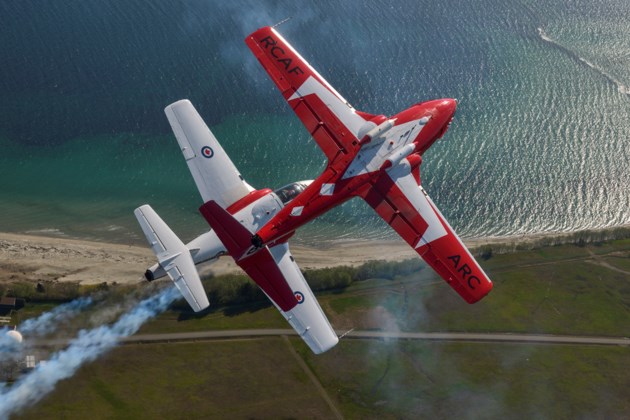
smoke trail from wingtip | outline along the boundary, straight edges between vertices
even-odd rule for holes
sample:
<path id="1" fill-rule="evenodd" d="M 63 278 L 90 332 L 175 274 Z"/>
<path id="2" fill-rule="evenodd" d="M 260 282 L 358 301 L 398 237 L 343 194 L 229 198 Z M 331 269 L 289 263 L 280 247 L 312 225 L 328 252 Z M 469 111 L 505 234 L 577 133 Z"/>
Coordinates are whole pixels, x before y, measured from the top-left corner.
<path id="1" fill-rule="evenodd" d="M 42 314 L 36 318 L 29 319 L 23 322 L 19 327 L 20 333 L 28 335 L 41 335 L 50 333 L 56 325 L 75 316 L 93 303 L 93 298 L 89 296 L 87 297 L 82 297 L 56 307 L 52 310 Z"/>
<path id="2" fill-rule="evenodd" d="M 173 285 L 162 290 L 157 294 L 141 301 L 133 308 L 121 316 L 113 325 L 104 325 L 88 330 L 81 330 L 76 338 L 72 340 L 67 348 L 52 355 L 46 364 L 40 365 L 30 373 L 20 379 L 12 386 L 0 391 L 0 413 L 7 416 L 26 406 L 31 406 L 53 390 L 59 381 L 70 377 L 85 363 L 96 359 L 114 347 L 121 338 L 134 334 L 147 321 L 165 310 L 173 301 L 179 297 L 179 293 Z"/>
<path id="3" fill-rule="evenodd" d="M 35 318 L 28 319 L 19 326 L 20 333 L 27 336 L 51 334 L 62 323 L 76 316 L 93 303 L 92 297 L 81 297 L 70 302 L 57 306 L 53 310 L 46 312 Z M 9 357 L 13 357 L 20 347 L 16 341 L 7 335 L 9 329 L 5 327 L 0 329 L 0 360 Z"/>

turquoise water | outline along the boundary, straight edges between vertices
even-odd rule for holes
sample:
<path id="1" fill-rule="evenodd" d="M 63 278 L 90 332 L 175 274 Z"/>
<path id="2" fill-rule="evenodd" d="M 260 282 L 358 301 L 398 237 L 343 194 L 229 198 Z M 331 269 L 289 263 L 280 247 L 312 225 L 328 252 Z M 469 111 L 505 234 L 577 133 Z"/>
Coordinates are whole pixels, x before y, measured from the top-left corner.
<path id="1" fill-rule="evenodd" d="M 190 239 L 207 227 L 197 210 L 201 202 L 162 110 L 175 99 L 190 98 L 248 181 L 255 187 L 277 187 L 295 180 L 313 178 L 324 168 L 325 159 L 242 42 L 246 35 L 259 27 L 293 17 L 278 30 L 358 109 L 373 113 L 393 114 L 421 100 L 443 97 L 460 98 L 459 110 L 448 134 L 425 154 L 421 178 L 426 189 L 462 237 L 497 236 L 606 227 L 630 223 L 630 97 L 627 90 L 630 85 L 630 3 L 626 1 L 576 1 L 566 4 L 550 1 L 404 1 L 238 2 L 235 6 L 213 1 L 90 1 L 73 3 L 16 1 L 0 3 L 0 142 L 0 231 L 41 233 L 128 242 L 144 241 L 131 211 L 141 204 L 150 203 L 183 238 Z M 299 238 L 393 238 L 387 226 L 357 199 L 313 222 Z"/>

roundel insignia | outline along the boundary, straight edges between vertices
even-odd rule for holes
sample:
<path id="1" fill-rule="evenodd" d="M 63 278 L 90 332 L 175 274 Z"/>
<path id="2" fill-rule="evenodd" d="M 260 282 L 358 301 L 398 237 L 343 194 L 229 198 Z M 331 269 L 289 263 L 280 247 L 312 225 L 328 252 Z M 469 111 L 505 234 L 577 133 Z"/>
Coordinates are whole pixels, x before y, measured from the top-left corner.
<path id="1" fill-rule="evenodd" d="M 295 292 L 294 293 L 295 297 L 298 303 L 299 304 L 303 303 L 305 298 L 304 299 L 304 295 L 301 292 L 297 291 Z"/>
<path id="2" fill-rule="evenodd" d="M 206 158 L 212 158 L 214 154 L 214 153 L 213 149 L 208 146 L 204 146 L 201 150 L 202 155 Z"/>

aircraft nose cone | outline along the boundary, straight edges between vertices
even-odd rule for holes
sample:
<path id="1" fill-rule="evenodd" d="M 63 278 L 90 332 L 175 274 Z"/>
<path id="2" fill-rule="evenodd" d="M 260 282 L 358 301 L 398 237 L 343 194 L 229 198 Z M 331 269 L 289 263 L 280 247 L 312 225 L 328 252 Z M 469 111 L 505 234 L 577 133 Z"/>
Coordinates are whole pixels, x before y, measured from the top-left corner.
<path id="1" fill-rule="evenodd" d="M 458 100 L 456 99 L 452 99 L 448 98 L 450 99 L 444 99 L 437 107 L 440 111 L 440 113 L 443 113 L 451 117 L 454 115 L 458 104 Z"/>
<path id="2" fill-rule="evenodd" d="M 457 100 L 453 99 L 442 99 L 436 106 L 436 110 L 438 115 L 438 119 L 440 126 L 439 132 L 436 138 L 441 138 L 445 134 L 449 127 L 456 111 L 457 105 Z"/>

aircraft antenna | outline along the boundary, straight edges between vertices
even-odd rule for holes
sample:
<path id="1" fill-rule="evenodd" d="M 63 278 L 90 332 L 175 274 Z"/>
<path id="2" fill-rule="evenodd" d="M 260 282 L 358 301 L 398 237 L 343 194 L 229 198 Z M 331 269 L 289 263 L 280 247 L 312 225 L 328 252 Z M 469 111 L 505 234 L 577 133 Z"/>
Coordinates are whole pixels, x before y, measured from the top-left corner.
<path id="1" fill-rule="evenodd" d="M 290 16 L 280 21 L 273 25 L 272 24 L 272 28 L 274 28 L 283 24 L 289 20 L 292 19 L 292 16 Z"/>
<path id="2" fill-rule="evenodd" d="M 340 340 L 347 335 L 353 331 L 354 331 L 355 328 L 354 327 L 352 328 L 346 332 L 344 333 L 340 336 L 339 335 L 339 340 Z"/>

